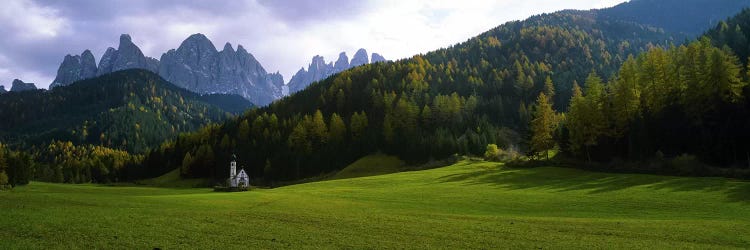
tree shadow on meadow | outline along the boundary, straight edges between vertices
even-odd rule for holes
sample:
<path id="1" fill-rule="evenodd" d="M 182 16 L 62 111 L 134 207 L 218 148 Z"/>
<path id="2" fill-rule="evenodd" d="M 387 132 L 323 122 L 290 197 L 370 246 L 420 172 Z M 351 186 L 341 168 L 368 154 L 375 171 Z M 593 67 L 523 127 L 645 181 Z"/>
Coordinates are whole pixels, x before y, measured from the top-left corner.
<path id="1" fill-rule="evenodd" d="M 599 194 L 642 186 L 655 190 L 680 191 L 697 191 L 714 192 L 718 194 L 724 193 L 729 201 L 735 202 L 750 203 L 750 182 L 741 180 L 717 177 L 687 177 L 663 176 L 644 174 L 614 174 L 588 171 L 569 168 L 554 168 L 546 167 L 515 169 L 504 168 L 497 165 L 499 167 L 488 168 L 447 175 L 437 178 L 438 182 L 459 182 L 468 185 L 489 185 L 512 190 L 529 189 L 544 189 L 555 192 L 575 191 L 579 190 L 586 191 L 590 194 Z"/>

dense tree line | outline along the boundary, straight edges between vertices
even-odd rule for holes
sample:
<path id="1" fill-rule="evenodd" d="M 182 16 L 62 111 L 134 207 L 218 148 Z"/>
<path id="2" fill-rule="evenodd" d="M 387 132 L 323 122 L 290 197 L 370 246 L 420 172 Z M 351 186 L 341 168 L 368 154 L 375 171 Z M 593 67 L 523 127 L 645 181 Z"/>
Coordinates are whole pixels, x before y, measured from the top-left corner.
<path id="1" fill-rule="evenodd" d="M 132 168 L 141 164 L 143 157 L 139 155 L 134 155 L 122 150 L 117 150 L 100 146 L 89 145 L 77 146 L 70 142 L 54 141 L 44 147 L 33 150 L 35 163 L 33 169 L 33 178 L 36 180 L 52 182 L 77 183 L 87 183 L 91 182 L 100 183 L 117 182 L 115 181 L 127 180 L 127 176 L 126 169 Z"/>
<path id="2" fill-rule="evenodd" d="M 6 145 L 0 143 L 0 190 L 15 186 L 28 184 L 33 177 L 33 162 L 32 157 L 28 153 L 10 150 Z"/>
<path id="3" fill-rule="evenodd" d="M 640 56 L 628 58 L 620 69 L 618 74 L 606 85 L 596 73 L 591 73 L 585 82 L 583 89 L 575 86 L 559 144 L 566 152 L 581 159 L 607 161 L 616 158 L 634 161 L 645 161 L 653 158 L 674 157 L 680 156 L 690 158 L 694 161 L 720 166 L 732 166 L 743 168 L 750 166 L 750 133 L 746 130 L 750 125 L 750 106 L 747 98 L 749 93 L 747 67 L 743 65 L 729 46 L 714 47 L 710 37 L 704 37 L 699 41 L 667 49 L 653 48 Z M 740 25 L 733 30 L 726 29 L 727 24 L 723 22 L 710 33 L 723 39 L 736 31 L 742 33 Z M 692 173 L 704 171 L 698 163 L 691 169 L 678 169 L 673 171 Z M 740 17 L 750 17 L 750 12 L 746 11 Z"/>
<path id="4" fill-rule="evenodd" d="M 0 186 L 12 186 L 28 184 L 30 180 L 64 183 L 105 183 L 126 180 L 128 175 L 127 170 L 134 168 L 142 163 L 143 156 L 131 154 L 127 152 L 94 145 L 77 146 L 70 142 L 54 141 L 44 147 L 35 147 L 29 150 L 21 151 L 10 150 L 7 146 L 0 144 Z"/>

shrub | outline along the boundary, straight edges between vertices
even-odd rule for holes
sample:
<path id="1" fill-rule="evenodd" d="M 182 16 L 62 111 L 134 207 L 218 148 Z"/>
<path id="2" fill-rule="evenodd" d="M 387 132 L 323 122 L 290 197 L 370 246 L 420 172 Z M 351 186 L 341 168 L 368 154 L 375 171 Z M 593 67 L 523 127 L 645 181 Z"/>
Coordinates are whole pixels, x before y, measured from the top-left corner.
<path id="1" fill-rule="evenodd" d="M 495 144 L 488 144 L 484 155 L 484 159 L 488 161 L 509 161 L 518 159 L 521 155 L 514 149 L 512 147 L 508 150 L 504 150 L 500 148 Z"/>
<path id="2" fill-rule="evenodd" d="M 0 172 L 0 190 L 10 189 L 11 187 L 11 186 L 8 181 L 9 181 L 9 179 L 6 173 L 3 171 L 4 172 Z"/>
<path id="3" fill-rule="evenodd" d="M 485 151 L 484 156 L 485 160 L 490 161 L 496 161 L 500 160 L 500 155 L 501 151 L 496 144 L 488 144 Z"/>
<path id="4" fill-rule="evenodd" d="M 676 157 L 671 160 L 668 164 L 670 168 L 676 171 L 681 174 L 690 175 L 698 174 L 704 170 L 704 164 L 699 161 L 696 156 L 687 154 L 683 154 Z"/>

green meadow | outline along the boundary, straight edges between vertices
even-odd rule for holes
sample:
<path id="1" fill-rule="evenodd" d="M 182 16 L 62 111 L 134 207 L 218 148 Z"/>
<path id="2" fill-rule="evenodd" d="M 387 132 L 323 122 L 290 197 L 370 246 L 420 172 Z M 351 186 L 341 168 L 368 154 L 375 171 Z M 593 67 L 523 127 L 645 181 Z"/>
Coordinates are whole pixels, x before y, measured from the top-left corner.
<path id="1" fill-rule="evenodd" d="M 671 177 L 649 175 L 600 173 L 564 168 L 550 167 L 511 169 L 496 163 L 462 161 L 450 166 L 428 170 L 316 182 L 271 189 L 260 189 L 239 193 L 216 193 L 209 189 L 55 184 L 35 182 L 0 194 L 0 249 L 50 248 L 77 249 L 106 248 L 149 249 L 153 248 L 170 249 L 188 248 L 211 249 L 234 248 L 342 248 L 351 249 L 374 248 L 445 248 L 450 249 L 543 248 L 562 249 L 577 248 L 679 248 L 750 248 L 750 183 L 731 179 Z"/>

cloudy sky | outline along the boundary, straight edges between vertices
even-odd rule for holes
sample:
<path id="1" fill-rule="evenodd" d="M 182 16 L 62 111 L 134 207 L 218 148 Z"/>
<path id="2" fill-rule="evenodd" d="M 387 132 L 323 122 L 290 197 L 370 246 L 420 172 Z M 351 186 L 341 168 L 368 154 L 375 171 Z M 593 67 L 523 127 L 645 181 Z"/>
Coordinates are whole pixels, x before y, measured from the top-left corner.
<path id="1" fill-rule="evenodd" d="M 66 54 L 79 54 L 86 49 L 91 49 L 98 61 L 107 47 L 117 47 L 120 33 L 128 33 L 147 56 L 158 58 L 169 49 L 178 47 L 189 34 L 202 33 L 208 36 L 219 49 L 228 41 L 235 47 L 240 44 L 253 54 L 269 72 L 280 71 L 286 81 L 302 66 L 307 66 L 314 55 L 322 55 L 329 61 L 335 60 L 339 52 L 344 51 L 351 57 L 358 48 L 366 48 L 369 53 L 377 52 L 389 59 L 397 59 L 455 44 L 508 21 L 523 19 L 531 15 L 566 9 L 589 9 L 613 6 L 625 0 L 354 0 L 301 0 L 293 1 L 271 0 L 204 1 L 194 0 L 4 0 L 0 12 L 0 83 L 8 89 L 13 78 L 35 83 L 45 89 L 54 78 L 59 65 Z"/>

